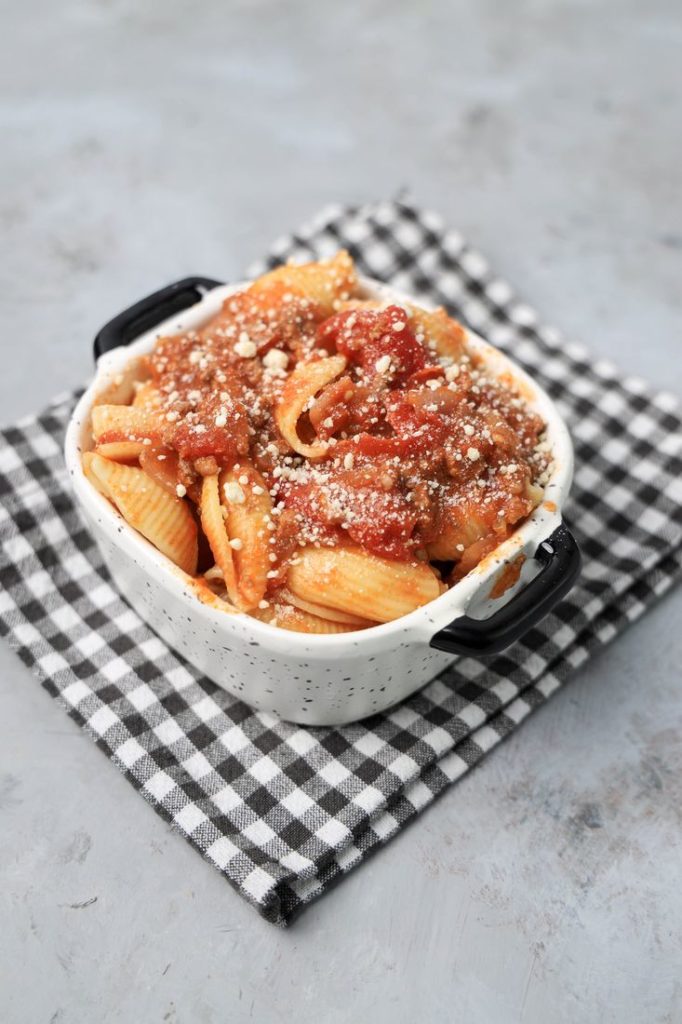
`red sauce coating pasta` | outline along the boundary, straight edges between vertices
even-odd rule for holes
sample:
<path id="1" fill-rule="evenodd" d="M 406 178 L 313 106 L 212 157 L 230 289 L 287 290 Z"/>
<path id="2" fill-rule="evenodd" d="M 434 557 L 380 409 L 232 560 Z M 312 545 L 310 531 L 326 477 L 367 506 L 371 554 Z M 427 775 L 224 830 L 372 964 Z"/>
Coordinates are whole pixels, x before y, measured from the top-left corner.
<path id="1" fill-rule="evenodd" d="M 367 302 L 343 290 L 333 307 L 313 289 L 296 286 L 295 268 L 287 268 L 226 299 L 220 313 L 201 329 L 158 340 L 146 363 L 158 431 L 142 462 L 147 472 L 157 450 L 177 474 L 178 492 L 200 502 L 201 477 L 230 470 L 232 501 L 241 486 L 251 487 L 255 471 L 270 499 L 263 542 L 270 553 L 266 597 L 278 592 L 299 549 L 307 547 L 352 547 L 394 562 L 436 563 L 439 575 L 453 583 L 492 550 L 537 506 L 548 471 L 547 445 L 543 441 L 544 424 L 510 383 L 489 376 L 481 359 L 467 349 L 465 332 L 441 311 L 431 314 L 416 308 Z M 327 383 L 306 393 L 307 370 L 317 363 Z M 109 430 L 106 441 L 137 439 L 124 431 L 115 438 Z M 250 469 L 239 484 L 241 464 Z M 300 414 L 286 415 L 297 401 Z M 230 538 L 233 549 L 239 550 L 240 538 Z M 318 454 L 301 455 L 300 447 Z"/>

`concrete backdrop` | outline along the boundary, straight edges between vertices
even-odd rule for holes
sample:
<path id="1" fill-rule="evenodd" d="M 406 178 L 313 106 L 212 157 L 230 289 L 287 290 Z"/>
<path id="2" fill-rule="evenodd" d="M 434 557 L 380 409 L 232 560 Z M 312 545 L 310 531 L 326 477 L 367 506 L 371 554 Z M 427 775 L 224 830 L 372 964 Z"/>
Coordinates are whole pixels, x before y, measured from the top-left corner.
<path id="1" fill-rule="evenodd" d="M 3 421 L 23 415 L 89 376 L 91 338 L 102 322 L 143 293 L 190 272 L 233 278 L 276 237 L 329 201 L 391 197 L 403 186 L 465 233 L 550 321 L 625 369 L 682 394 L 680 346 L 682 237 L 680 46 L 682 21 L 678 0 L 502 0 L 345 3 L 91 0 L 3 4 L 0 71 L 0 281 Z M 682 593 L 677 592 L 598 657 L 511 739 L 386 849 L 305 914 L 287 934 L 263 923 L 201 859 L 157 818 L 4 646 L 0 648 L 0 1018 L 10 1024 L 126 1022 L 406 1022 L 675 1024 L 682 1019 L 682 955 L 680 682 Z"/>

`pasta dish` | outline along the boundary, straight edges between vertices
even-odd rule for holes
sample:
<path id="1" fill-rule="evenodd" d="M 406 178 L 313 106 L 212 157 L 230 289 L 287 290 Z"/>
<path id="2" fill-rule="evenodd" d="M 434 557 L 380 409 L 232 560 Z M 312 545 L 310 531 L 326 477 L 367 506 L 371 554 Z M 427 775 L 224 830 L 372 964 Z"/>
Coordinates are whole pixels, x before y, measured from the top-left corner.
<path id="1" fill-rule="evenodd" d="M 433 600 L 477 566 L 539 504 L 551 467 L 543 420 L 526 403 L 510 375 L 488 375 L 483 357 L 468 347 L 466 330 L 442 310 L 428 311 L 410 303 L 383 302 L 364 293 L 349 254 L 343 251 L 324 262 L 279 267 L 225 299 L 221 311 L 201 328 L 158 339 L 147 355 L 135 357 L 98 397 L 91 411 L 92 450 L 83 454 L 84 473 L 127 522 L 193 580 L 198 596 L 229 612 L 242 612 L 275 626 L 311 634 L 342 633 L 393 620 Z"/>

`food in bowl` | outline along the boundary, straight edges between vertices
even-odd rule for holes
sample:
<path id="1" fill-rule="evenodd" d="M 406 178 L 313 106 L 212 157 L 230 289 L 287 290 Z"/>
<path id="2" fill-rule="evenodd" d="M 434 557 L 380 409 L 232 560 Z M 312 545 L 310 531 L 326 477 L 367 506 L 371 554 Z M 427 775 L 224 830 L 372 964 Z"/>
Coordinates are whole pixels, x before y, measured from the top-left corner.
<path id="1" fill-rule="evenodd" d="M 467 332 L 443 310 L 425 310 L 410 302 L 368 297 L 346 251 L 324 262 L 279 267 L 225 298 L 220 311 L 200 327 L 158 338 L 150 352 L 134 357 L 94 402 L 90 424 L 93 448 L 81 456 L 85 475 L 132 527 L 199 584 L 225 612 L 242 612 L 271 625 L 308 634 L 343 633 L 393 621 L 431 602 L 470 573 L 526 520 L 541 501 L 551 470 L 545 423 L 509 373 L 490 373 L 484 353 L 468 344 Z"/>

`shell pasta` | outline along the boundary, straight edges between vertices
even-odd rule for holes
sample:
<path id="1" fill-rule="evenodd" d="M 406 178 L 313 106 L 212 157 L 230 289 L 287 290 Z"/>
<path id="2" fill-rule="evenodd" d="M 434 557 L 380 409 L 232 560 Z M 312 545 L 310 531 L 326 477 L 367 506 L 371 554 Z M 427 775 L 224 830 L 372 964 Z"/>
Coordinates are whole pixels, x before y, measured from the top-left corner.
<path id="1" fill-rule="evenodd" d="M 197 599 L 215 598 L 214 607 L 250 615 L 275 627 L 318 635 L 348 632 L 395 620 L 439 597 L 497 547 L 538 505 L 551 469 L 544 424 L 511 382 L 488 375 L 482 357 L 468 348 L 466 331 L 443 310 L 427 311 L 413 305 L 376 301 L 362 291 L 350 255 L 341 251 L 325 262 L 279 267 L 226 298 L 219 313 L 198 329 L 158 339 L 148 355 L 135 357 L 93 404 L 90 423 L 92 450 L 83 454 L 84 475 L 130 525 L 184 572 L 197 578 Z"/>
<path id="2" fill-rule="evenodd" d="M 440 582 L 429 565 L 422 563 L 399 562 L 382 558 L 357 548 L 346 547 L 324 548 L 308 547 L 290 568 L 287 582 L 294 595 L 344 613 L 356 613 L 370 620 L 384 622 L 393 620 L 438 597 L 442 591 Z"/>
<path id="3" fill-rule="evenodd" d="M 96 453 L 89 452 L 84 455 L 84 469 L 88 478 L 117 508 L 128 522 L 164 554 L 187 573 L 194 574 L 197 566 L 197 527 L 190 510 L 184 502 L 171 496 L 147 474 L 141 469 L 117 463 Z"/>

